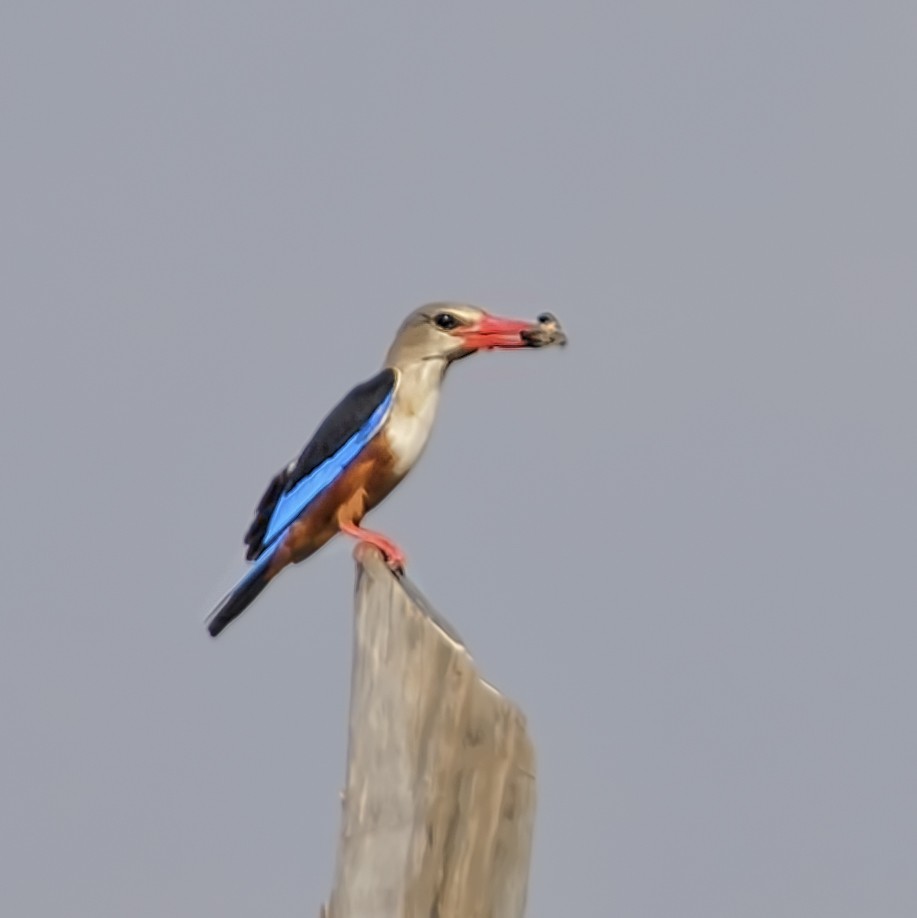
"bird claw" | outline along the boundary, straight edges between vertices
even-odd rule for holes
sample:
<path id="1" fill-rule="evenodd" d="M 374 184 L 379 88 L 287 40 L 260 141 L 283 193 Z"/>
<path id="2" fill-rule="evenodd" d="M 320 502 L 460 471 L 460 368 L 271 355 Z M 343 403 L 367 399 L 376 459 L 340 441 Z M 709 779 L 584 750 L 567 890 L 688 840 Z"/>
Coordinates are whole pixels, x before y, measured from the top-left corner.
<path id="1" fill-rule="evenodd" d="M 340 525 L 341 531 L 358 539 L 359 543 L 364 543 L 372 546 L 381 553 L 386 564 L 397 575 L 403 575 L 406 558 L 401 549 L 387 538 L 381 534 L 370 530 L 364 529 L 353 523 L 343 521 Z"/>
<path id="2" fill-rule="evenodd" d="M 404 556 L 400 554 L 396 555 L 389 555 L 388 553 L 384 553 L 385 562 L 388 567 L 396 576 L 401 577 L 405 575 L 405 564 L 406 560 Z"/>

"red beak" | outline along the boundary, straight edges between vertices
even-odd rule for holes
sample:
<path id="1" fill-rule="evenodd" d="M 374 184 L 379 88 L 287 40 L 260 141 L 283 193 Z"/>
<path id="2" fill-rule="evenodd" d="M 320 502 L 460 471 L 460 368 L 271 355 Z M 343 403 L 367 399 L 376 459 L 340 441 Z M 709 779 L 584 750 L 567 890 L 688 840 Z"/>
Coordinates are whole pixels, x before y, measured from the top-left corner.
<path id="1" fill-rule="evenodd" d="M 527 343 L 521 336 L 521 332 L 534 329 L 533 323 L 526 321 L 493 316 L 485 314 L 475 325 L 457 330 L 456 333 L 470 349 L 480 350 L 498 348 L 505 349 L 527 347 Z"/>

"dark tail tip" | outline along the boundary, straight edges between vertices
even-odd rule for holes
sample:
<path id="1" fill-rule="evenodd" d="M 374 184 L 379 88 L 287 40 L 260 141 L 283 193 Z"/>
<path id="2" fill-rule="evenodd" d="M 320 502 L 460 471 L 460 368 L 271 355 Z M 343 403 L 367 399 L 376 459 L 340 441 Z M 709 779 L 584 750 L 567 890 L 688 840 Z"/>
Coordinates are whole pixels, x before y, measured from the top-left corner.
<path id="1" fill-rule="evenodd" d="M 213 611 L 207 621 L 207 630 L 212 637 L 216 637 L 228 625 L 236 618 L 254 601 L 267 585 L 270 579 L 267 575 L 267 559 L 265 558 L 248 572 L 244 578 L 225 596 Z"/>

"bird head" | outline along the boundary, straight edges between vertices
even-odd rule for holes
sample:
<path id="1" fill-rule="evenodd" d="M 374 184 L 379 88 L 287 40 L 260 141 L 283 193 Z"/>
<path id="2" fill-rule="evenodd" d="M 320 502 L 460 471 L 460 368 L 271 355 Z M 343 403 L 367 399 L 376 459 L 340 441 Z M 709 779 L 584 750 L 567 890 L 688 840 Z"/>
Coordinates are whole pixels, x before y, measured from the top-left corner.
<path id="1" fill-rule="evenodd" d="M 421 307 L 410 314 L 399 329 L 388 355 L 387 365 L 397 365 L 422 360 L 444 360 L 447 364 L 481 350 L 498 349 L 512 349 L 533 346 L 522 333 L 531 334 L 538 326 L 533 322 L 495 316 L 478 307 L 462 303 L 440 302 Z"/>

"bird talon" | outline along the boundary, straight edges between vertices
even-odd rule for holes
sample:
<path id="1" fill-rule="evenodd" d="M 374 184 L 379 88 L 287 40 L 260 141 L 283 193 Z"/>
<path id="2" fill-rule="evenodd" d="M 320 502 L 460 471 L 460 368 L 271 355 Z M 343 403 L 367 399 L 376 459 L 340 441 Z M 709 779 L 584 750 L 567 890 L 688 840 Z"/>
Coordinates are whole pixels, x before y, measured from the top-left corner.
<path id="1" fill-rule="evenodd" d="M 404 576 L 406 559 L 402 554 L 393 554 L 383 551 L 385 562 L 391 571 L 398 576 Z"/>

